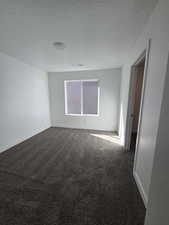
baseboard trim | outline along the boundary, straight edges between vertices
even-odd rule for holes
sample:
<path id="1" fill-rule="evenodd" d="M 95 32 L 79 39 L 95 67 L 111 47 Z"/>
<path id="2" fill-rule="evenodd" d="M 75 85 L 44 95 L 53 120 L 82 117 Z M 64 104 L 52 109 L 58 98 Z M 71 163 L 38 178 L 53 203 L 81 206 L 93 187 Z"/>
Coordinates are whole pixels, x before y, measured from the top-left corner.
<path id="1" fill-rule="evenodd" d="M 96 131 L 107 132 L 111 132 L 115 134 L 120 138 L 119 134 L 118 136 L 118 131 L 112 130 L 97 129 L 87 128 L 81 128 L 66 126 L 53 126 L 53 125 L 50 127 L 55 128 L 59 128 L 68 129 L 83 130 L 95 131 L 98 132 Z"/>
<path id="2" fill-rule="evenodd" d="M 133 175 L 136 183 L 141 196 L 144 204 L 146 209 L 147 207 L 148 198 L 147 195 L 144 190 L 143 186 L 139 177 L 137 173 L 135 172 L 137 171 L 133 171 Z"/>

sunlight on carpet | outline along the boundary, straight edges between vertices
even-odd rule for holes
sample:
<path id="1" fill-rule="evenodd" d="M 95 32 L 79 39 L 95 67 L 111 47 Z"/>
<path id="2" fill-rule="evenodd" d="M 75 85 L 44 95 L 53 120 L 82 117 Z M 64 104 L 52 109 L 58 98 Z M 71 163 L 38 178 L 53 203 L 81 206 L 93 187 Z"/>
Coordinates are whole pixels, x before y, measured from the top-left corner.
<path id="1" fill-rule="evenodd" d="M 117 136 L 111 135 L 113 136 L 101 134 L 96 134 L 92 133 L 89 135 L 95 136 L 93 137 L 98 137 L 99 138 L 110 142 L 116 144 L 121 145 L 121 142 L 119 137 Z"/>

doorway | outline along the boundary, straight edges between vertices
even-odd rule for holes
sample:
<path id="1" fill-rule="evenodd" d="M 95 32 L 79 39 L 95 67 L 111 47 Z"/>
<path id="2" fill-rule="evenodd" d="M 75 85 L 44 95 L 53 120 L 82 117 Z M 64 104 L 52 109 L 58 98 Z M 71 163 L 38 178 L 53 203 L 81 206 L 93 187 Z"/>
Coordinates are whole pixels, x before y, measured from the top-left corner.
<path id="1" fill-rule="evenodd" d="M 137 150 L 139 142 L 140 133 L 140 129 L 142 120 L 142 110 L 144 102 L 144 97 L 146 82 L 148 66 L 149 56 L 151 43 L 151 39 L 148 41 L 146 49 L 142 52 L 140 56 L 136 61 L 131 67 L 131 75 L 130 80 L 129 97 L 128 106 L 127 117 L 126 126 L 125 145 L 125 149 L 127 150 L 131 150 L 136 152 L 135 154 L 134 167 L 135 167 L 137 156 Z"/>
<path id="2" fill-rule="evenodd" d="M 138 131 L 138 127 L 140 111 L 141 101 L 142 94 L 143 80 L 144 76 L 145 62 L 145 55 L 137 65 L 135 65 L 135 78 L 133 82 L 132 89 L 133 87 L 133 104 L 131 116 L 132 118 L 131 134 L 130 149 L 131 151 L 135 151 L 137 137 Z"/>

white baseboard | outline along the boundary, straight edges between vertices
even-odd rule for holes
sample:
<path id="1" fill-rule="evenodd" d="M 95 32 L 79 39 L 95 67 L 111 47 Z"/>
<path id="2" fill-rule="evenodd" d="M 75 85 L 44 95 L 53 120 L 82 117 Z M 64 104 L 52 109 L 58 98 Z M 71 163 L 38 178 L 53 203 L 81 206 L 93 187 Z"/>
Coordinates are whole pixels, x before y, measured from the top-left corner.
<path id="1" fill-rule="evenodd" d="M 118 134 L 118 131 L 112 130 L 99 129 L 89 128 L 85 128 L 79 127 L 81 128 L 71 126 L 67 126 L 63 125 L 64 126 L 58 125 L 53 125 L 50 127 L 56 128 L 60 128 L 71 129 L 86 130 L 96 131 L 111 132 L 117 134 Z"/>
<path id="2" fill-rule="evenodd" d="M 144 190 L 143 186 L 139 177 L 137 173 L 135 172 L 137 171 L 133 171 L 133 175 L 136 183 L 141 196 L 145 206 L 146 209 L 147 207 L 148 198 L 147 195 Z"/>

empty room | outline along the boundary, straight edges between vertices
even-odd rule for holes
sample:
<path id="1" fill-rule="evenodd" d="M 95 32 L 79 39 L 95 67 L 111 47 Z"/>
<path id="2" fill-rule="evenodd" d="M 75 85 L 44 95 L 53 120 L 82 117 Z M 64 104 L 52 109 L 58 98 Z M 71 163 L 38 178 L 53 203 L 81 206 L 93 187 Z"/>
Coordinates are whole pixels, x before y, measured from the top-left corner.
<path id="1" fill-rule="evenodd" d="M 169 0 L 23 0 L 0 0 L 0 225 L 169 225 L 169 97 Z"/>

